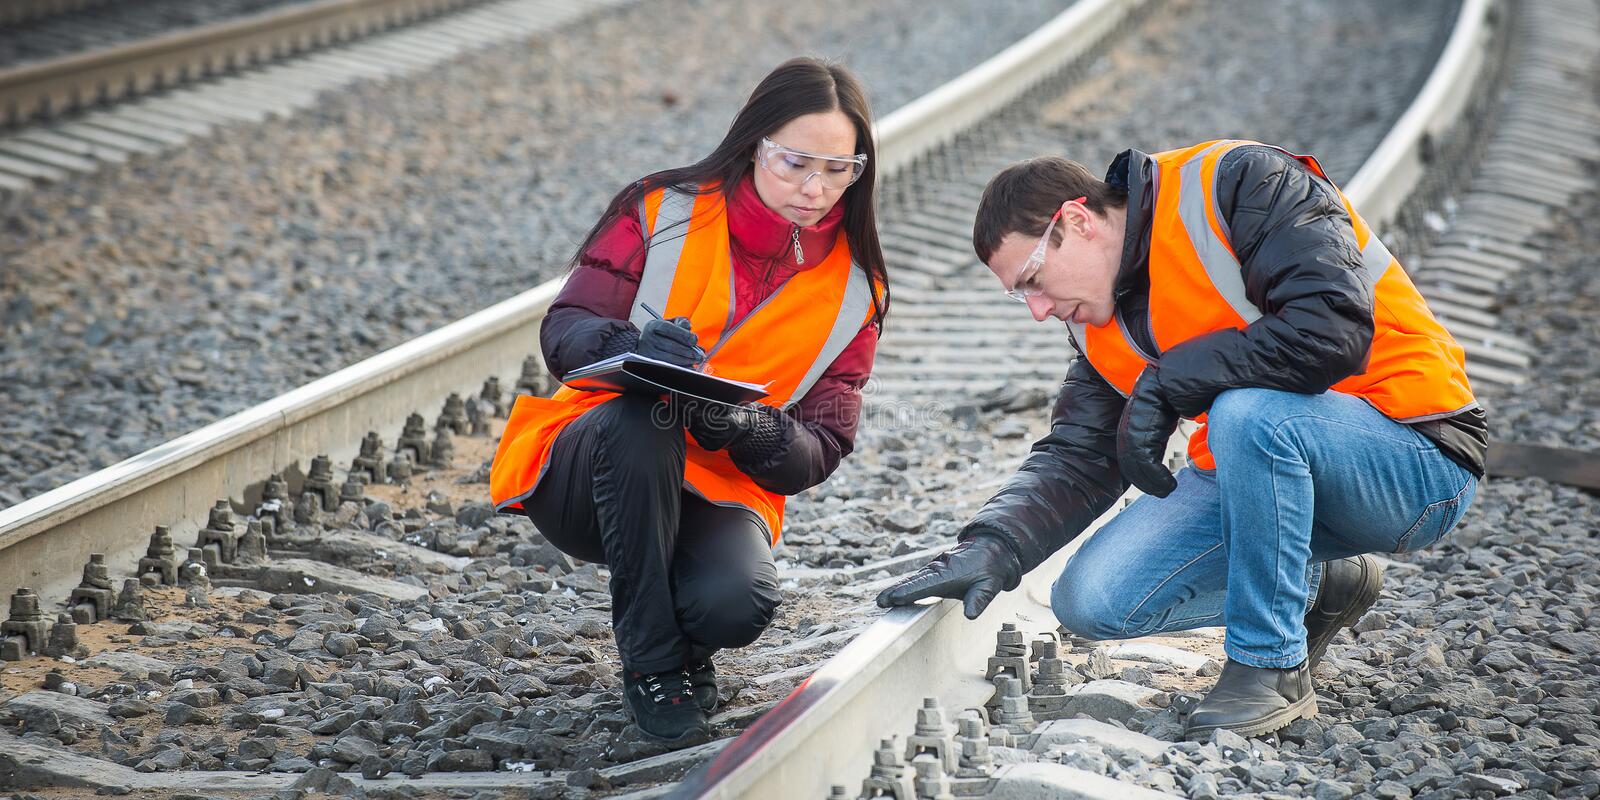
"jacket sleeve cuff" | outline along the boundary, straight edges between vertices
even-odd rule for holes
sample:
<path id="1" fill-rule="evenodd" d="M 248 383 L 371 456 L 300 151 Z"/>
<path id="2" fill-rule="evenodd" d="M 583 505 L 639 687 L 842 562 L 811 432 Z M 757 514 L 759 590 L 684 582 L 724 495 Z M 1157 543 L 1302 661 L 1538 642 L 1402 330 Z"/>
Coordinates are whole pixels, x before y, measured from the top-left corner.
<path id="1" fill-rule="evenodd" d="M 763 407 L 757 413 L 755 425 L 742 437 L 728 448 L 729 455 L 740 469 L 748 474 L 766 471 L 789 451 L 793 436 L 791 429 L 795 424 L 793 420 L 781 412 L 772 411 Z"/>
<path id="2" fill-rule="evenodd" d="M 979 537 L 991 538 L 1001 542 L 1016 561 L 1017 571 L 1017 581 L 1004 588 L 1009 591 L 1020 584 L 1020 576 L 1025 575 L 1043 561 L 1043 555 L 1032 561 L 1023 557 L 1024 544 L 1019 538 L 1008 531 L 995 525 L 974 519 L 957 536 L 957 541 L 965 541 Z"/>
<path id="3" fill-rule="evenodd" d="M 541 329 L 541 342 L 545 361 L 551 372 L 559 378 L 571 371 L 609 356 L 632 350 L 640 334 L 630 321 L 597 316 L 581 308 L 566 307 L 552 310 L 546 317 Z"/>
<path id="4" fill-rule="evenodd" d="M 596 361 L 635 351 L 642 332 L 630 326 L 626 328 L 614 328 L 606 333 L 599 346 Z"/>
<path id="5" fill-rule="evenodd" d="M 779 410 L 761 407 L 755 426 L 738 441 L 729 446 L 727 451 L 735 466 L 768 491 L 786 495 L 796 494 L 821 482 L 827 475 L 818 475 L 820 458 L 814 439 L 814 434 L 792 417 Z"/>

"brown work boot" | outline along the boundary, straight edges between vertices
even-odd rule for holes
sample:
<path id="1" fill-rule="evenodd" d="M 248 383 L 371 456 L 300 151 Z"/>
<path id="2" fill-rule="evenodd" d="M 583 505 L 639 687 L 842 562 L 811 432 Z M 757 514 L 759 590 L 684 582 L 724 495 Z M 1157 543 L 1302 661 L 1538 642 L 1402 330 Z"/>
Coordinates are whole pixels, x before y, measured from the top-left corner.
<path id="1" fill-rule="evenodd" d="M 1184 737 L 1191 740 L 1206 739 L 1215 729 L 1227 729 L 1246 737 L 1258 737 L 1280 729 L 1299 719 L 1316 717 L 1318 711 L 1316 697 L 1306 662 L 1288 669 L 1255 668 L 1230 660 L 1225 663 L 1215 686 L 1188 716 Z"/>
<path id="2" fill-rule="evenodd" d="M 1323 575 L 1316 600 L 1303 619 L 1307 633 L 1308 665 L 1313 671 L 1319 663 L 1328 645 L 1340 629 L 1352 626 L 1374 605 L 1381 591 L 1383 572 L 1382 566 L 1371 554 L 1325 562 Z"/>

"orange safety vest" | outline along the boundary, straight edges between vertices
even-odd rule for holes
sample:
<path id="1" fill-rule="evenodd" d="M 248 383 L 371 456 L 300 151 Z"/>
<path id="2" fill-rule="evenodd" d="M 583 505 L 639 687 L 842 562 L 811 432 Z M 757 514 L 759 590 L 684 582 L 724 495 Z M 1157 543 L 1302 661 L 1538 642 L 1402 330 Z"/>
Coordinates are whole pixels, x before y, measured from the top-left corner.
<path id="1" fill-rule="evenodd" d="M 645 265 L 629 319 L 639 328 L 652 318 L 641 306 L 648 303 L 668 317 L 687 317 L 707 357 L 708 369 L 721 378 L 769 384 L 764 404 L 782 409 L 796 404 L 855 337 L 873 310 L 871 281 L 862 268 L 852 263 L 846 235 L 841 231 L 829 255 L 819 264 L 796 274 L 744 318 L 728 328 L 735 306 L 734 276 L 724 196 L 719 190 L 697 195 L 659 189 L 648 194 L 639 206 L 649 240 Z M 491 497 L 497 509 L 520 510 L 522 501 L 534 492 L 546 468 L 551 447 L 564 426 L 617 394 L 561 388 L 549 399 L 525 395 L 517 398 L 497 449 L 490 475 Z M 705 451 L 686 433 L 685 487 L 714 504 L 748 507 L 765 523 L 771 544 L 781 536 L 784 496 L 764 490 L 735 466 L 726 451 Z"/>
<path id="2" fill-rule="evenodd" d="M 1216 177 L 1221 157 L 1236 147 L 1260 143 L 1238 140 L 1218 140 L 1152 155 L 1157 174 L 1149 256 L 1149 323 L 1157 348 L 1163 352 L 1189 339 L 1227 328 L 1243 328 L 1264 314 L 1246 298 L 1242 268 L 1226 236 L 1226 225 L 1217 212 Z M 1333 385 L 1331 390 L 1360 397 L 1389 417 L 1403 423 L 1453 415 L 1477 405 L 1464 371 L 1464 351 L 1431 313 L 1405 271 L 1312 157 L 1291 154 L 1338 194 L 1351 218 L 1366 280 L 1374 293 L 1374 333 L 1366 369 Z M 1132 343 L 1115 315 L 1105 326 L 1092 327 L 1068 322 L 1076 347 L 1104 379 L 1126 397 L 1146 365 L 1155 362 Z M 1205 414 L 1195 417 L 1202 425 L 1189 439 L 1188 456 L 1195 467 L 1215 469 L 1215 461 L 1207 445 Z"/>

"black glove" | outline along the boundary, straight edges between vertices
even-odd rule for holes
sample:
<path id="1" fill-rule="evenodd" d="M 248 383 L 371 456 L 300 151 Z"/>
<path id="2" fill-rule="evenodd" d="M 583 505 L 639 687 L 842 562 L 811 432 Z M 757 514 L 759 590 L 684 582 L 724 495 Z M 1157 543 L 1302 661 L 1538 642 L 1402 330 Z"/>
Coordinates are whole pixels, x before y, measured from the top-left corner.
<path id="1" fill-rule="evenodd" d="M 1161 390 L 1156 366 L 1149 366 L 1140 374 L 1126 403 L 1118 425 L 1117 456 L 1122 476 L 1141 491 L 1157 497 L 1166 497 L 1177 487 L 1176 479 L 1163 463 L 1169 439 L 1177 428 L 1179 416 Z"/>
<path id="2" fill-rule="evenodd" d="M 708 451 L 715 451 L 730 447 L 745 439 L 759 424 L 758 411 L 718 403 L 689 401 L 685 405 L 683 420 L 686 428 L 699 446 Z"/>
<path id="3" fill-rule="evenodd" d="M 1020 584 L 1021 572 L 1020 563 L 1009 545 L 995 534 L 979 532 L 935 558 L 921 569 L 882 591 L 875 600 L 880 607 L 907 605 L 924 598 L 935 597 L 963 600 L 967 619 L 976 619 L 1000 592 L 1016 588 Z"/>
<path id="4" fill-rule="evenodd" d="M 644 325 L 634 352 L 679 366 L 691 368 L 705 360 L 705 354 L 700 347 L 687 319 L 681 317 L 671 320 L 650 320 Z"/>

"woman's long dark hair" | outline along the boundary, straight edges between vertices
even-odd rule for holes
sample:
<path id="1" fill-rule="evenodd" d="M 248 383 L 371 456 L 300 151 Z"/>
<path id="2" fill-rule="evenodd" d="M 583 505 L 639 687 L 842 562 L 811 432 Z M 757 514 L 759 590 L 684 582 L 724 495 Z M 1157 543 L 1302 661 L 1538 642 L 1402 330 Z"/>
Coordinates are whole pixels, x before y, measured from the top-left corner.
<path id="1" fill-rule="evenodd" d="M 842 224 L 854 261 L 862 267 L 879 291 L 873 293 L 874 322 L 882 328 L 889 305 L 888 275 L 875 223 L 876 154 L 869 107 L 863 89 L 854 76 L 842 66 L 810 58 L 794 58 L 778 66 L 759 83 L 732 122 L 722 142 L 705 158 L 687 166 L 660 171 L 634 182 L 617 194 L 585 237 L 569 265 L 571 269 L 608 226 L 622 214 L 630 213 L 647 193 L 666 186 L 684 193 L 722 192 L 728 199 L 753 164 L 752 159 L 759 141 L 801 115 L 840 110 L 849 118 L 855 130 L 858 151 L 869 156 L 862 175 L 839 199 L 844 205 Z"/>

